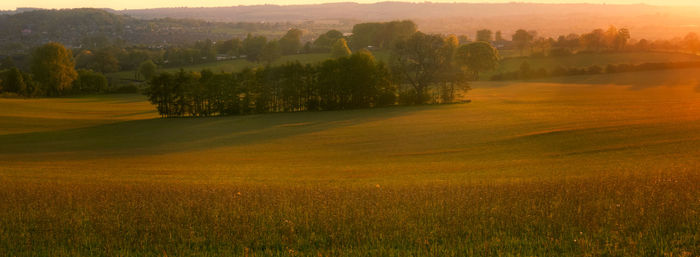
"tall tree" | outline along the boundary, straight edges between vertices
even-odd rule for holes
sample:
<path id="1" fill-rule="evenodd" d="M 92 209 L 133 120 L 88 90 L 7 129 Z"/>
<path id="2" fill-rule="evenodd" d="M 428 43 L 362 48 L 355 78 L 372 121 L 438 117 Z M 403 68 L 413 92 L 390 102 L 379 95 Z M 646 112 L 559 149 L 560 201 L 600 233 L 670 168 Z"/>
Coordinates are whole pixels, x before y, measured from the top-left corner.
<path id="1" fill-rule="evenodd" d="M 417 104 L 422 104 L 427 102 L 430 98 L 428 94 L 429 87 L 440 80 L 440 71 L 448 64 L 450 59 L 444 55 L 444 49 L 445 41 L 440 35 L 430 35 L 420 32 L 416 32 L 410 37 L 397 43 L 392 52 L 392 69 L 402 82 L 406 83 L 411 86 L 411 91 L 407 98 L 406 102 Z"/>
<path id="2" fill-rule="evenodd" d="M 87 66 L 91 69 L 97 71 L 106 73 L 107 72 L 115 72 L 120 70 L 119 62 L 115 55 L 118 50 L 114 48 L 108 47 L 110 48 L 104 48 L 99 50 L 95 52 Z"/>
<path id="3" fill-rule="evenodd" d="M 24 95 L 26 91 L 26 85 L 24 81 L 23 76 L 21 71 L 15 67 L 13 67 L 7 70 L 2 78 L 2 91 L 6 92 L 10 92 Z"/>
<path id="4" fill-rule="evenodd" d="M 337 40 L 343 37 L 343 33 L 337 30 L 330 30 L 325 33 L 320 35 L 317 39 L 313 41 L 313 45 L 314 51 L 321 52 L 326 52 L 326 53 L 330 52 L 333 45 Z"/>
<path id="5" fill-rule="evenodd" d="M 147 61 L 142 62 L 139 66 L 138 72 L 140 76 L 142 76 L 145 80 L 149 80 L 153 78 L 156 74 L 157 70 L 157 65 L 150 60 L 145 60 Z"/>
<path id="6" fill-rule="evenodd" d="M 276 60 L 280 58 L 281 54 L 280 46 L 278 41 L 274 40 L 272 40 L 265 45 L 262 50 L 259 57 L 259 60 L 265 62 L 269 64 Z"/>
<path id="7" fill-rule="evenodd" d="M 75 66 L 71 51 L 67 49 L 62 45 L 54 42 L 42 46 L 36 49 L 33 54 L 31 64 L 31 69 L 35 79 L 38 82 L 45 88 L 48 95 L 53 96 L 60 95 L 70 90 L 72 83 L 78 76 L 74 66 Z"/>
<path id="8" fill-rule="evenodd" d="M 283 37 L 279 39 L 279 46 L 282 54 L 287 55 L 293 54 L 297 54 L 302 45 L 301 42 L 301 36 L 304 34 L 301 30 L 294 28 L 288 31 Z"/>
<path id="9" fill-rule="evenodd" d="M 249 33 L 248 36 L 243 40 L 242 45 L 243 54 L 245 54 L 247 60 L 257 62 L 263 50 L 267 44 L 267 39 L 263 36 L 253 36 Z"/>
<path id="10" fill-rule="evenodd" d="M 240 54 L 241 42 L 238 38 L 234 38 L 229 40 L 228 40 L 221 42 L 222 43 L 216 45 L 217 51 L 220 54 L 225 54 L 231 56 L 237 56 Z"/>
<path id="11" fill-rule="evenodd" d="M 492 31 L 487 29 L 482 29 L 484 30 L 478 30 L 476 36 L 476 40 L 479 41 L 488 42 L 492 42 L 493 40 L 493 35 Z"/>
<path id="12" fill-rule="evenodd" d="M 520 55 L 523 56 L 524 54 L 524 49 L 525 49 L 530 46 L 531 43 L 534 38 L 534 35 L 533 35 L 529 32 L 523 29 L 518 29 L 512 36 L 512 40 L 516 47 L 520 51 Z"/>
<path id="13" fill-rule="evenodd" d="M 107 89 L 108 83 L 107 79 L 103 74 L 89 70 L 78 70 L 78 78 L 73 82 L 72 91 L 76 93 L 96 93 L 103 92 Z"/>
<path id="14" fill-rule="evenodd" d="M 351 55 L 351 51 L 348 46 L 347 43 L 344 38 L 339 38 L 333 45 L 331 53 L 333 57 L 337 58 Z"/>
<path id="15" fill-rule="evenodd" d="M 461 65 L 465 67 L 474 74 L 475 79 L 479 79 L 479 73 L 495 69 L 499 59 L 497 50 L 488 43 L 484 42 L 474 42 L 460 47 L 457 51 L 457 62 Z"/>
<path id="16" fill-rule="evenodd" d="M 502 32 L 500 31 L 496 31 L 495 34 L 495 42 L 500 43 L 504 42 L 505 40 L 502 35 Z"/>

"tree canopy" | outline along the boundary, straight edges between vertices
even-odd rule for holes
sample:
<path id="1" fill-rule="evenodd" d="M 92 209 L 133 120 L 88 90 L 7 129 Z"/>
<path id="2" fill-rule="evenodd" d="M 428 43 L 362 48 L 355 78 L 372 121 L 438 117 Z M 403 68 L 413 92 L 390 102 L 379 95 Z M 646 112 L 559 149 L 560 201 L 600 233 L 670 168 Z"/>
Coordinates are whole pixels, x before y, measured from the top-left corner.
<path id="1" fill-rule="evenodd" d="M 339 57 L 343 57 L 348 56 L 352 53 L 347 44 L 346 40 L 342 38 L 339 38 L 333 45 L 331 53 L 332 56 L 337 58 Z"/>
<path id="2" fill-rule="evenodd" d="M 61 95 L 71 89 L 72 82 L 79 76 L 74 68 L 75 64 L 71 52 L 62 45 L 58 43 L 49 43 L 36 49 L 32 55 L 31 69 L 35 79 L 46 91 L 49 96 L 54 96 Z"/>
<path id="3" fill-rule="evenodd" d="M 472 72 L 477 80 L 480 72 L 492 70 L 495 68 L 498 63 L 499 57 L 496 49 L 488 43 L 481 41 L 463 45 L 457 50 L 456 59 L 458 63 L 466 67 L 470 71 Z"/>

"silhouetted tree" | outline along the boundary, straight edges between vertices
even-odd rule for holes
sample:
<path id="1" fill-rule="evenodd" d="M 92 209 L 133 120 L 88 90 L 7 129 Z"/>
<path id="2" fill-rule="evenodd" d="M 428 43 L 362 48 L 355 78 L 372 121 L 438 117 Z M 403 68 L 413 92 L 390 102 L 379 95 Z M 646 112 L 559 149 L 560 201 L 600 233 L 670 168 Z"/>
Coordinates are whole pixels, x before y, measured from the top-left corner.
<path id="1" fill-rule="evenodd" d="M 383 23 L 362 23 L 354 25 L 352 38 L 350 44 L 351 42 L 352 49 L 357 50 L 373 46 L 383 48 L 392 46 L 396 41 L 407 38 L 417 31 L 417 26 L 411 20 L 406 20 L 402 21 L 394 21 Z"/>
<path id="2" fill-rule="evenodd" d="M 497 50 L 488 43 L 484 42 L 474 42 L 460 47 L 457 51 L 457 63 L 466 67 L 474 74 L 475 79 L 479 79 L 479 73 L 495 69 L 496 65 L 498 64 L 499 58 Z"/>
<path id="3" fill-rule="evenodd" d="M 440 80 L 439 71 L 444 68 L 449 63 L 450 58 L 444 54 L 443 48 L 445 44 L 444 39 L 438 35 L 428 35 L 421 32 L 417 32 L 407 39 L 399 41 L 392 52 L 392 69 L 401 82 L 410 85 L 412 90 L 403 95 L 406 103 L 421 104 L 426 103 L 429 98 L 428 91 L 430 86 Z"/>
<path id="4" fill-rule="evenodd" d="M 487 29 L 482 29 L 484 30 L 478 30 L 476 36 L 476 40 L 479 41 L 488 42 L 492 42 L 493 40 L 493 35 L 492 31 Z"/>
<path id="5" fill-rule="evenodd" d="M 530 46 L 531 43 L 534 37 L 531 33 L 525 30 L 521 29 L 518 29 L 512 36 L 512 40 L 516 47 L 520 52 L 520 55 L 523 56 L 524 54 L 524 49 L 525 49 Z"/>

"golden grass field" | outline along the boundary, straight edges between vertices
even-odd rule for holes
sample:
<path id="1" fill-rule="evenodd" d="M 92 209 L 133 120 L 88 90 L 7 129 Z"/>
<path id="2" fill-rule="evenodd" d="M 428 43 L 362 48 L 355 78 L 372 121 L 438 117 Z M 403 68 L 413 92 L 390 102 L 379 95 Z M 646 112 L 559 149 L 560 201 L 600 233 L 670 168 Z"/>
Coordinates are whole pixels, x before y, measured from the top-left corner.
<path id="1" fill-rule="evenodd" d="M 699 256 L 700 248 L 700 69 L 679 70 L 561 78 L 520 82 L 481 82 L 472 84 L 468 104 L 418 106 L 330 112 L 283 113 L 229 117 L 160 119 L 142 95 L 115 95 L 45 99 L 0 99 L 0 252 L 0 256 L 596 256 Z"/>

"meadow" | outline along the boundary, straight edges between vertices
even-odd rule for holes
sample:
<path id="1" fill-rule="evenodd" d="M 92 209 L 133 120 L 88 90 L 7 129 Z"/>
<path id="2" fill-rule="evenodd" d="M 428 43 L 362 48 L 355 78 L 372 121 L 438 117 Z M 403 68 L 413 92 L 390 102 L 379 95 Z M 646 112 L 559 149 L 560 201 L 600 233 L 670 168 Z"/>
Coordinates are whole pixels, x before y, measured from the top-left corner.
<path id="1" fill-rule="evenodd" d="M 142 95 L 110 95 L 45 99 L 0 99 L 0 179 L 0 256 L 478 256 L 700 256 L 700 68 L 651 72 L 581 76 L 522 82 L 476 82 L 465 96 L 471 103 L 325 112 L 279 113 L 229 117 L 160 119 Z"/>
<path id="2" fill-rule="evenodd" d="M 234 59 L 232 60 L 227 60 L 205 63 L 190 65 L 185 65 L 178 67 L 161 68 L 160 71 L 175 72 L 179 71 L 181 69 L 188 71 L 200 71 L 206 69 L 208 69 L 216 73 L 223 72 L 229 73 L 234 72 L 238 72 L 246 68 L 260 67 L 266 65 L 265 63 L 259 63 L 251 62 L 245 59 Z M 270 64 L 270 65 L 275 66 L 297 61 L 303 64 L 311 64 L 320 62 L 332 58 L 331 54 L 321 53 L 312 53 L 308 54 L 304 54 L 286 55 L 281 57 Z M 114 80 L 133 80 L 135 77 L 135 71 L 120 71 L 122 72 L 109 73 L 105 76 Z M 373 52 L 374 56 L 386 62 L 389 58 L 389 53 L 382 51 Z"/>
<path id="3" fill-rule="evenodd" d="M 568 56 L 522 57 L 510 50 L 506 50 L 499 53 L 502 59 L 495 70 L 486 72 L 481 75 L 481 80 L 488 80 L 492 75 L 506 72 L 517 71 L 524 62 L 528 63 L 533 70 L 544 68 L 550 71 L 558 66 L 567 67 L 585 68 L 595 65 L 605 68 L 606 64 L 632 64 L 678 62 L 695 62 L 700 61 L 699 56 L 684 53 L 662 52 L 630 52 L 608 53 L 584 53 Z M 189 71 L 200 71 L 204 69 L 208 69 L 216 73 L 221 72 L 237 72 L 246 68 L 259 67 L 265 64 L 251 62 L 244 59 L 236 59 L 176 67 L 162 68 L 161 71 L 176 72 L 182 69 Z M 306 54 L 286 55 L 270 64 L 274 66 L 294 61 L 298 61 L 303 64 L 311 64 L 321 62 L 331 58 L 331 54 L 314 53 Z M 114 83 L 131 83 L 135 78 L 135 71 L 123 71 L 105 74 Z M 386 63 L 390 62 L 390 53 L 386 51 L 374 51 L 375 58 Z"/>

